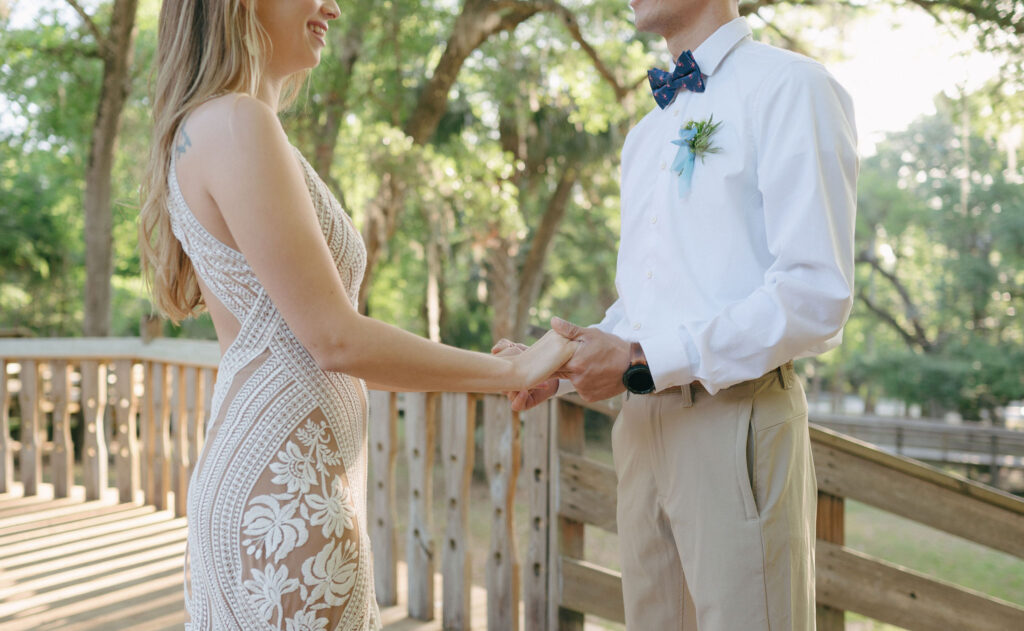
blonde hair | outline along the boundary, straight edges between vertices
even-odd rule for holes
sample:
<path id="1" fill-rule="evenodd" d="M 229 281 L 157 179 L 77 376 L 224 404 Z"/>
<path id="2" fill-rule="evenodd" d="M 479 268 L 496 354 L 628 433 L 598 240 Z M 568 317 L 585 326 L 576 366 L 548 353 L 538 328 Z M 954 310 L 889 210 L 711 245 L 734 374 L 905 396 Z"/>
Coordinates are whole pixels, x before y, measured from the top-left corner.
<path id="1" fill-rule="evenodd" d="M 153 127 L 149 158 L 141 192 L 142 203 L 139 224 L 139 244 L 143 274 L 150 288 L 154 308 L 176 323 L 203 310 L 203 302 L 194 268 L 172 231 L 168 207 L 168 174 L 175 135 L 182 121 L 203 102 L 222 94 L 237 93 L 255 96 L 262 80 L 265 63 L 271 52 L 271 42 L 255 15 L 256 0 L 164 0 L 159 17 L 152 115 Z M 289 78 L 282 90 L 281 103 L 286 105 L 294 101 L 308 72 L 301 72 Z"/>

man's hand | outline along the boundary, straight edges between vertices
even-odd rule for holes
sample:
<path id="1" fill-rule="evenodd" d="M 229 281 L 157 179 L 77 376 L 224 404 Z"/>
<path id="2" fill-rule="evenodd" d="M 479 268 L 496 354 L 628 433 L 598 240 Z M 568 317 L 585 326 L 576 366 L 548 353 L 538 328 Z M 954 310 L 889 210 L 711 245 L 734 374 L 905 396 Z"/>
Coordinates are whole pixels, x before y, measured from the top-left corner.
<path id="1" fill-rule="evenodd" d="M 506 396 L 510 399 L 512 410 L 519 411 L 531 409 L 553 396 L 558 391 L 558 377 L 553 377 L 528 390 L 507 392 Z M 492 354 L 499 356 L 508 356 L 521 354 L 528 348 L 526 345 L 501 338 L 491 349 Z"/>
<path id="2" fill-rule="evenodd" d="M 626 391 L 621 378 L 629 364 L 629 342 L 593 327 L 585 329 L 556 317 L 551 320 L 552 329 L 569 339 L 577 340 L 581 343 L 575 354 L 563 368 L 563 372 L 571 380 L 580 396 L 586 401 L 595 401 L 607 399 Z"/>

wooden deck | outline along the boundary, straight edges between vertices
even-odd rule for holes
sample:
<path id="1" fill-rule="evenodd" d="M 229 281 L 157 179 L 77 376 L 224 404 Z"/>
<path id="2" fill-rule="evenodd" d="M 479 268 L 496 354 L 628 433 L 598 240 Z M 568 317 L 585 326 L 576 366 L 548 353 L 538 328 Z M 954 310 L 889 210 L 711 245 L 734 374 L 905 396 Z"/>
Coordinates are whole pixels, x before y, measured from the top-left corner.
<path id="1" fill-rule="evenodd" d="M 196 462 L 216 371 L 216 343 L 153 343 L 106 340 L 37 340 L 0 345 L 0 630 L 181 630 L 184 616 L 182 570 L 185 530 L 183 497 L 192 463 Z M 517 418 L 500 395 L 370 392 L 371 539 L 380 594 L 389 594 L 400 603 L 381 612 L 388 629 L 441 629 L 441 601 L 453 628 L 548 631 L 624 621 L 620 574 L 585 558 L 586 526 L 615 534 L 615 473 L 607 464 L 586 458 L 585 408 L 614 419 L 616 406 L 562 397 Z M 818 483 L 818 630 L 843 631 L 845 610 L 912 630 L 943 631 L 962 628 L 969 619 L 972 631 L 1024 629 L 1023 607 L 844 548 L 844 503 L 851 499 L 1024 560 L 1024 500 L 813 425 L 810 434 Z M 488 553 L 468 564 L 469 492 L 478 445 L 482 446 L 489 498 L 473 505 L 490 518 Z M 398 502 L 408 505 L 406 561 L 400 563 Z M 445 516 L 434 524 L 433 479 L 444 479 Z M 397 454 L 405 453 L 408 496 L 397 498 Z M 530 527 L 517 552 L 512 539 L 517 508 Z M 994 450 L 1015 436 L 992 435 L 975 451 Z M 485 565 L 487 591 L 470 581 L 480 564 Z M 432 623 L 409 619 L 409 610 L 435 613 Z M 965 451 L 949 437 L 939 436 L 938 448 Z M 84 428 L 81 444 L 72 442 L 72 423 Z M 911 446 L 907 429 L 896 445 Z M 399 432 L 399 405 L 405 432 Z M 524 484 L 515 484 L 521 466 Z"/>
<path id="2" fill-rule="evenodd" d="M 85 502 L 83 487 L 75 487 L 70 498 L 54 499 L 51 485 L 41 485 L 39 495 L 24 498 L 19 484 L 12 493 L 0 494 L 0 629 L 7 631 L 147 631 L 182 630 L 184 620 L 182 561 L 186 538 L 185 518 L 175 518 L 172 511 L 159 511 L 151 506 L 117 503 L 117 490 L 112 490 L 100 501 Z M 424 622 L 408 618 L 405 603 L 405 564 L 399 564 L 399 605 L 381 610 L 386 629 L 393 631 L 431 631 L 441 629 L 440 603 L 434 621 Z M 482 587 L 474 587 L 471 594 L 472 629 L 486 629 L 486 594 Z M 442 594 L 439 575 L 435 593 Z"/>

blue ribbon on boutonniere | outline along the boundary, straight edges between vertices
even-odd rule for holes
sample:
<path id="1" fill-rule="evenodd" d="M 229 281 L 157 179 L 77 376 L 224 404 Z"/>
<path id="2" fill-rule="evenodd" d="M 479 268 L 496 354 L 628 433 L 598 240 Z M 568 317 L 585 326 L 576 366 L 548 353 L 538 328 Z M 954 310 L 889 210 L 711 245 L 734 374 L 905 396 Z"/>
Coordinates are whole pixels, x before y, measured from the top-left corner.
<path id="1" fill-rule="evenodd" d="M 680 197 L 686 196 L 689 192 L 692 184 L 692 178 L 695 165 L 695 155 L 691 148 L 691 142 L 698 131 L 693 128 L 681 127 L 679 131 L 679 139 L 671 141 L 679 148 L 671 166 L 671 171 L 677 175 L 678 189 Z"/>
<path id="2" fill-rule="evenodd" d="M 705 120 L 690 120 L 680 128 L 678 139 L 671 142 L 679 147 L 672 165 L 672 171 L 677 174 L 679 196 L 684 197 L 690 192 L 695 164 L 695 160 L 699 157 L 703 162 L 707 154 L 718 153 L 721 149 L 713 145 L 712 138 L 722 124 L 714 122 L 713 115 Z"/>

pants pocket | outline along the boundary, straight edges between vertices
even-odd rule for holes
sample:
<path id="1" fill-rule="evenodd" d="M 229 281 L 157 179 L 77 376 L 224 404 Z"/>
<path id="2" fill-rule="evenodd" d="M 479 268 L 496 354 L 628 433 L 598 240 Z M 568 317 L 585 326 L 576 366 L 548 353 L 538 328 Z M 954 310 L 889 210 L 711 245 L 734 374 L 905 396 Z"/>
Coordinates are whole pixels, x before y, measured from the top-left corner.
<path id="1" fill-rule="evenodd" d="M 734 458 L 737 484 L 740 492 L 744 513 L 745 520 L 755 520 L 760 516 L 754 494 L 756 465 L 756 435 L 754 429 L 752 415 L 752 399 L 746 396 L 740 403 L 737 414 L 735 447 Z"/>

